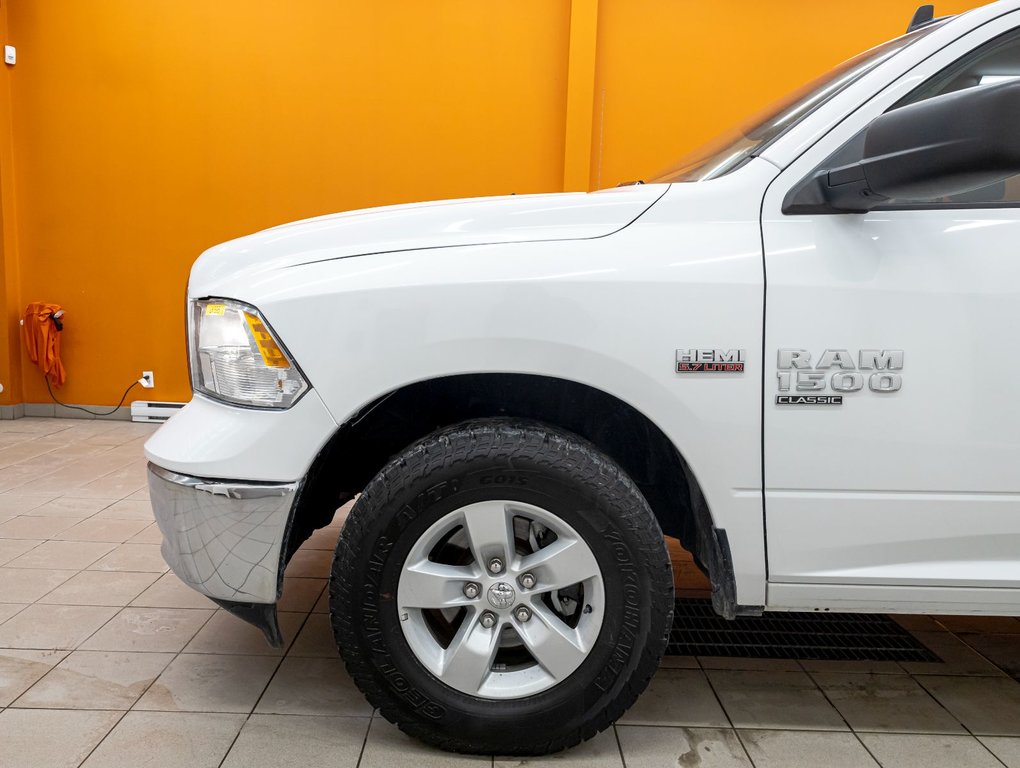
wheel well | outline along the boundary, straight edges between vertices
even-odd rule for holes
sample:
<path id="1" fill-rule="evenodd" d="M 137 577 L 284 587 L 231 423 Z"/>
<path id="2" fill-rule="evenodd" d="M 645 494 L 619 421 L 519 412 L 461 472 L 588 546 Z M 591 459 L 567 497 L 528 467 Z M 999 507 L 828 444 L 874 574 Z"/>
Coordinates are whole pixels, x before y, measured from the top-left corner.
<path id="1" fill-rule="evenodd" d="M 315 529 L 329 524 L 337 508 L 362 490 L 391 457 L 437 429 L 472 419 L 505 415 L 526 418 L 554 425 L 583 437 L 615 460 L 638 486 L 656 516 L 665 535 L 677 537 L 708 574 L 714 585 L 732 583 L 732 569 L 728 565 L 728 553 L 718 552 L 720 542 L 704 497 L 688 465 L 664 433 L 643 414 L 618 398 L 592 387 L 564 379 L 521 374 L 468 374 L 430 380 L 409 385 L 379 398 L 342 425 L 317 457 L 302 489 L 288 538 L 288 558 Z"/>

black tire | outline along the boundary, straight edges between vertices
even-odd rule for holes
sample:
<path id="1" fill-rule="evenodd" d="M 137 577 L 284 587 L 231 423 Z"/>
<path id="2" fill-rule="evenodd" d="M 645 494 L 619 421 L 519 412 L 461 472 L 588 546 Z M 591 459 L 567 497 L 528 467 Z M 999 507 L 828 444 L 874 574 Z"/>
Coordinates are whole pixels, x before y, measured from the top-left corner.
<path id="1" fill-rule="evenodd" d="M 655 672 L 666 645 L 673 607 L 672 570 L 661 530 L 643 495 L 618 465 L 585 440 L 538 423 L 493 418 L 464 423 L 430 435 L 391 460 L 369 484 L 351 512 L 338 540 L 330 581 L 330 615 L 336 642 L 354 681 L 383 716 L 409 734 L 447 750 L 477 754 L 538 755 L 569 748 L 607 728 L 631 706 Z M 406 555 L 424 530 L 454 508 L 489 499 L 504 499 L 542 506 L 568 522 L 590 546 L 603 572 L 605 612 L 597 642 L 579 667 L 562 682 L 536 695 L 507 700 L 478 698 L 449 687 L 427 669 L 412 652 L 402 632 L 395 603 L 397 583 Z"/>

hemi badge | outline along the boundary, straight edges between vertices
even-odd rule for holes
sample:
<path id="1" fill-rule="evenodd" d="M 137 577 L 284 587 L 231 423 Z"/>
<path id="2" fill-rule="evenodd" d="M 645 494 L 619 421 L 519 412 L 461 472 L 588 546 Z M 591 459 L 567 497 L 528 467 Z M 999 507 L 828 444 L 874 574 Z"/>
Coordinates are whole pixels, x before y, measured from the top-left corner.
<path id="1" fill-rule="evenodd" d="M 676 373 L 709 373 L 713 372 L 740 373 L 744 371 L 746 359 L 746 350 L 740 349 L 676 349 Z"/>

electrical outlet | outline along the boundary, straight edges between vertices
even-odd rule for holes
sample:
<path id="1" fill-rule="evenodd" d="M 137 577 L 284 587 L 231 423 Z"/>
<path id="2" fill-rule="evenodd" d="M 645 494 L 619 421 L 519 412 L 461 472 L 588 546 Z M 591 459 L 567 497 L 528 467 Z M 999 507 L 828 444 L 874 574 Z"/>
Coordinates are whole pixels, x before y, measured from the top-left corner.
<path id="1" fill-rule="evenodd" d="M 154 375 L 153 371 L 143 371 L 140 380 L 139 380 L 143 388 L 154 388 Z"/>

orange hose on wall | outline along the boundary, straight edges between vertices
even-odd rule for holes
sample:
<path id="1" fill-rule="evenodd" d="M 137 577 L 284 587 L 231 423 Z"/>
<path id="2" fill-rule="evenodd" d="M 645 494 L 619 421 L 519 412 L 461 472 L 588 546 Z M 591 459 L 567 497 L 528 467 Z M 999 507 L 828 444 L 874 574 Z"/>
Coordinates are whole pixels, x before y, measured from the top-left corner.
<path id="1" fill-rule="evenodd" d="M 66 378 L 66 372 L 60 357 L 60 332 L 62 328 L 60 318 L 64 313 L 60 305 L 41 302 L 32 302 L 26 308 L 22 322 L 22 332 L 29 359 L 38 366 L 54 385 L 61 388 Z"/>

